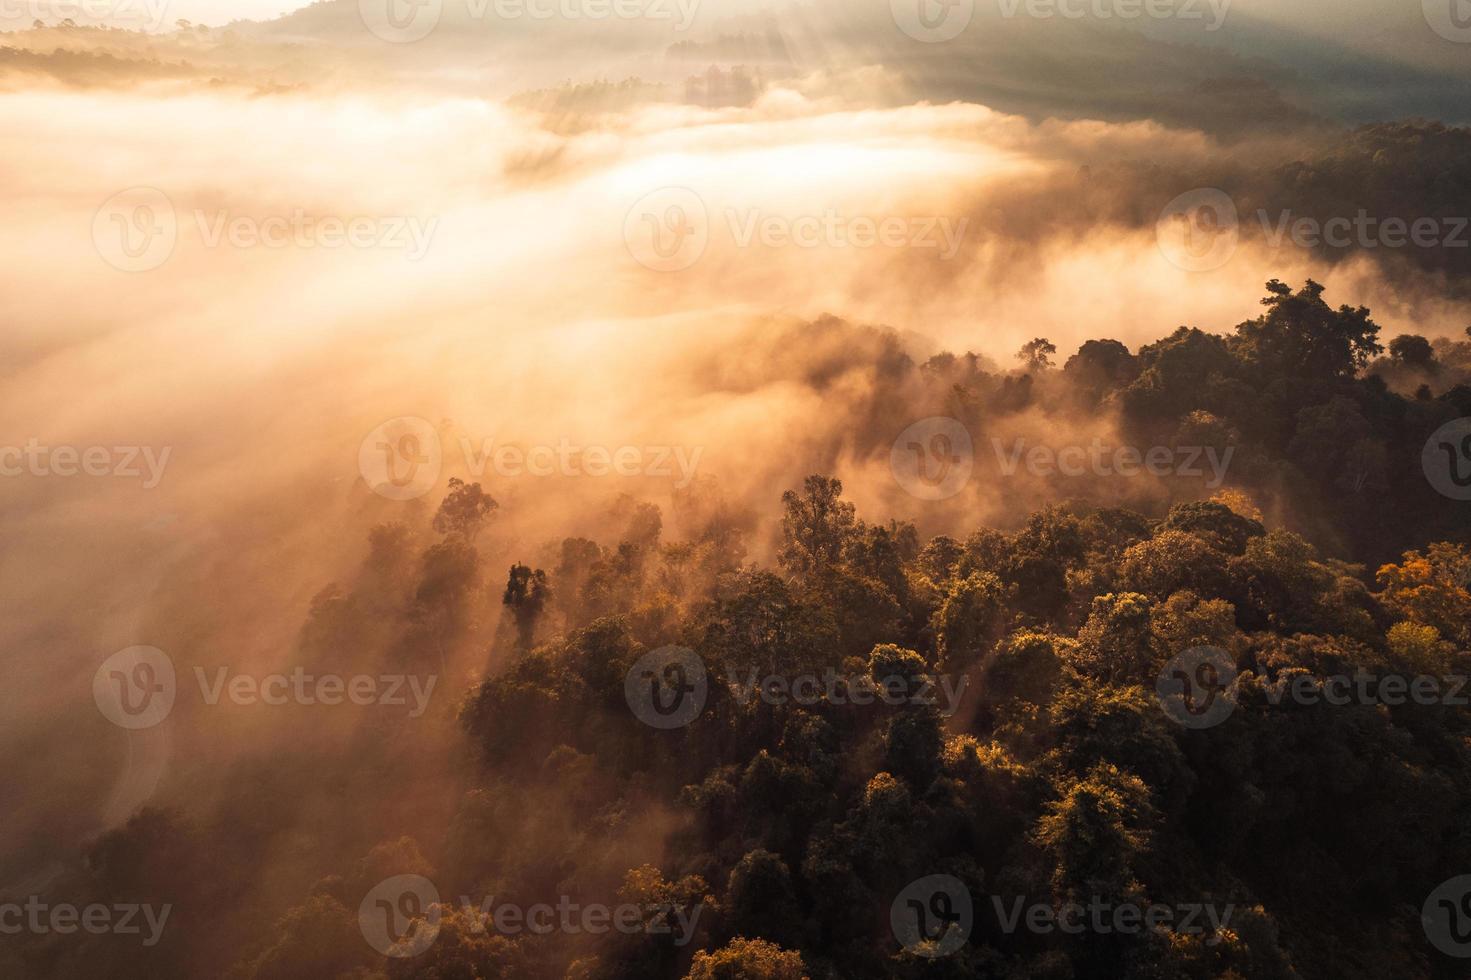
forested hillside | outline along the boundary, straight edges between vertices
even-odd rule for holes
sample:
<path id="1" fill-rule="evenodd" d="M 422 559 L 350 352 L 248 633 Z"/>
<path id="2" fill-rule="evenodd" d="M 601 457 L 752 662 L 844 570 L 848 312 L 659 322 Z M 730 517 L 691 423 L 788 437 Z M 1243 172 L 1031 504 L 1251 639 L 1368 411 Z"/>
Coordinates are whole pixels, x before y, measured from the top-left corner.
<path id="1" fill-rule="evenodd" d="M 970 353 L 911 360 L 891 333 L 833 322 L 817 325 L 871 358 L 866 429 L 850 433 L 854 455 L 887 457 L 896 434 L 925 413 L 957 421 L 974 435 L 975 466 L 992 465 L 990 434 L 1019 412 L 1116 417 L 1129 444 L 1206 450 L 1227 463 L 1219 487 L 1181 474 L 1165 497 L 1117 473 L 1047 504 L 1044 493 L 1011 525 L 921 534 L 915 523 L 857 510 L 831 472 L 783 489 L 773 523 L 705 477 L 663 500 L 615 500 L 598 540 L 571 536 L 504 555 L 483 547 L 486 530 L 514 515 L 479 484 L 452 479 L 430 512 L 373 526 L 359 573 L 319 593 L 298 640 L 307 663 L 430 672 L 456 647 L 476 650 L 486 668 L 472 689 L 446 692 L 419 724 L 375 716 L 342 742 L 311 743 L 237 766 L 232 789 L 200 813 L 153 805 L 90 844 L 49 886 L 74 897 L 172 902 L 179 924 L 150 949 L 93 937 L 22 936 L 0 954 L 7 976 L 215 976 L 246 980 L 460 980 L 531 977 L 793 980 L 797 978 L 1373 978 L 1465 975 L 1430 919 L 1441 883 L 1471 871 L 1471 545 L 1471 504 L 1442 492 L 1433 432 L 1471 413 L 1471 344 L 1382 337 L 1368 310 L 1328 306 L 1319 286 L 1271 283 L 1260 316 L 1221 336 L 1188 327 L 1135 351 L 1106 338 L 1059 356 L 1039 337 L 1013 370 Z M 597 903 L 630 915 L 541 930 L 494 908 L 586 908 Z M 1451 485 L 1467 461 L 1447 442 Z"/>

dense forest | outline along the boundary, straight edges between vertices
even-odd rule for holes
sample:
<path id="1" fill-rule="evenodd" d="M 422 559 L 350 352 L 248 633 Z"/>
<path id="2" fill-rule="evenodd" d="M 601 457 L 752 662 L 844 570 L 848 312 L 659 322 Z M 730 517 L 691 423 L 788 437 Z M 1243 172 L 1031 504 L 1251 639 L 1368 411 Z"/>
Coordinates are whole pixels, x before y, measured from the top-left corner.
<path id="1" fill-rule="evenodd" d="M 153 947 L 101 936 L 9 936 L 0 957 L 4 976 L 314 980 L 481 980 L 528 977 L 784 980 L 842 978 L 1334 978 L 1464 976 L 1422 915 L 1441 883 L 1471 871 L 1471 714 L 1459 686 L 1471 666 L 1471 504 L 1441 492 L 1427 471 L 1431 434 L 1471 413 L 1471 342 L 1382 337 L 1368 309 L 1330 306 L 1320 285 L 1270 282 L 1260 315 L 1222 336 L 1187 327 L 1136 351 L 1102 338 L 1063 358 L 1041 337 L 1008 369 L 973 353 L 912 359 L 892 332 L 825 320 L 811 334 L 869 359 L 866 413 L 848 445 L 857 457 L 886 458 L 897 433 L 922 416 L 954 418 L 974 434 L 978 466 L 1008 418 L 1023 413 L 1111 417 L 1134 446 L 1208 447 L 1230 462 L 1222 487 L 1178 476 L 1165 496 L 1120 476 L 1060 495 L 1018 483 L 1013 524 L 921 533 L 918 523 L 857 511 L 833 470 L 771 492 L 774 520 L 705 477 L 659 501 L 622 497 L 611 504 L 600 540 L 573 536 L 507 555 L 483 546 L 487 529 L 514 516 L 478 483 L 450 479 L 432 509 L 372 525 L 359 573 L 320 591 L 297 639 L 303 663 L 370 670 L 435 671 L 449 650 L 473 650 L 486 667 L 471 690 L 445 691 L 421 720 L 375 715 L 343 739 L 241 761 L 232 790 L 195 811 L 153 804 L 87 845 L 47 888 L 74 901 L 171 903 L 175 923 Z M 491 905 L 538 906 L 635 907 L 626 928 L 533 929 L 485 916 Z M 401 875 L 432 883 L 437 902 L 386 896 L 387 942 L 374 949 L 372 897 Z M 1102 910 L 1111 927 L 1050 928 L 1022 908 Z M 1110 916 L 1119 908 L 1173 911 L 1145 928 Z M 1346 699 L 1321 696 L 1341 677 L 1373 679 Z M 1433 697 L 1394 697 L 1419 678 Z"/>

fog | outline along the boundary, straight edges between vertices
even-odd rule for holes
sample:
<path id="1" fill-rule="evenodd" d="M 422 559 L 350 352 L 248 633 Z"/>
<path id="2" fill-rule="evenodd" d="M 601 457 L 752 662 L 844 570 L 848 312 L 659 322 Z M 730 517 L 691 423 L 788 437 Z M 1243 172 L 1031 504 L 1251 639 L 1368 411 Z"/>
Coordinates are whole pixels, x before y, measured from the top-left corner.
<path id="1" fill-rule="evenodd" d="M 1037 117 L 963 100 L 915 100 L 904 72 L 877 64 L 837 64 L 772 82 L 738 104 L 709 107 L 670 97 L 599 112 L 535 107 L 441 85 L 348 72 L 293 89 L 248 66 L 234 80 L 14 81 L 0 97 L 0 365 L 1 446 L 137 447 L 141 475 L 0 478 L 0 612 L 7 624 L 1 706 L 10 770 L 47 789 L 16 807 L 0 864 L 8 879 L 27 880 L 142 803 L 227 798 L 242 766 L 293 751 L 303 730 L 221 712 L 182 711 L 173 734 L 122 734 L 95 716 L 90 679 L 107 655 L 136 643 L 166 649 L 179 665 L 267 671 L 300 663 L 301 628 L 323 587 L 357 580 L 374 523 L 427 522 L 452 476 L 480 482 L 501 505 L 480 547 L 490 590 L 514 560 L 536 561 L 566 535 L 600 536 L 621 493 L 659 504 L 675 537 L 674 493 L 698 477 L 753 517 L 752 558 L 766 558 L 780 493 L 814 471 L 839 476 L 864 517 L 917 519 L 928 534 L 1008 522 L 1044 502 L 1047 486 L 1007 483 L 985 465 L 960 500 L 929 508 L 897 487 L 887 465 L 891 438 L 935 409 L 918 390 L 886 408 L 871 445 L 852 435 L 877 385 L 872 364 L 892 345 L 919 363 L 942 350 L 979 353 L 1008 370 L 1021 343 L 1045 336 L 1064 359 L 1088 338 L 1114 338 L 1135 349 L 1185 324 L 1220 333 L 1255 315 L 1265 280 L 1322 281 L 1333 304 L 1369 305 L 1387 334 L 1458 335 L 1471 313 L 1423 278 L 1387 274 L 1377 255 L 1336 260 L 1247 233 L 1222 267 L 1191 272 L 1161 242 L 1155 221 L 1169 201 L 1220 176 L 1250 189 L 1261 174 L 1325 145 L 1320 127 L 1222 134 L 1151 119 Z M 425 419 L 439 436 L 443 470 L 422 498 L 398 502 L 371 492 L 359 463 L 364 442 L 386 419 Z M 492 445 L 670 448 L 668 475 L 504 475 L 463 451 Z M 471 644 L 448 652 L 429 740 L 453 738 L 452 702 L 493 663 L 493 619 Z M 1007 437 L 1111 437 L 1114 419 L 1064 417 L 1060 409 L 1016 420 Z M 699 255 L 651 253 L 646 221 L 666 222 L 675 203 L 698 225 Z M 177 237 L 163 258 L 122 248 L 141 200 Z M 313 724 L 318 752 L 348 752 L 353 726 Z M 366 222 L 359 244 L 338 242 L 322 221 Z M 415 780 L 450 778 L 427 760 Z"/>

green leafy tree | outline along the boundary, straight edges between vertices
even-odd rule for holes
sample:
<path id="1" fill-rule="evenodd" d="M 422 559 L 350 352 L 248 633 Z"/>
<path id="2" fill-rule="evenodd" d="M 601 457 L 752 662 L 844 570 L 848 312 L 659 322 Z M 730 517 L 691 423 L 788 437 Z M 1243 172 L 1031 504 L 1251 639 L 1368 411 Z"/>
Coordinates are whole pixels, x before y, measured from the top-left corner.
<path id="1" fill-rule="evenodd" d="M 824 571 L 841 561 L 846 547 L 857 526 L 854 505 L 841 499 L 842 483 L 836 479 L 813 475 L 806 479 L 801 492 L 790 490 L 783 494 L 782 542 L 779 557 L 782 566 L 795 576 L 804 577 Z"/>

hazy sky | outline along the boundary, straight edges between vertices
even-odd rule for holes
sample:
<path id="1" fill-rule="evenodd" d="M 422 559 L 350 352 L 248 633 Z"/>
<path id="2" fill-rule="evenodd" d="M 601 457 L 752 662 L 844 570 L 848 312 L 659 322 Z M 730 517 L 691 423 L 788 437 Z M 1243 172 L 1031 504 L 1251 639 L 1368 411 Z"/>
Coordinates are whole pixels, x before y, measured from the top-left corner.
<path id="1" fill-rule="evenodd" d="M 184 18 L 207 24 L 221 24 L 240 19 L 266 19 L 309 5 L 310 0 L 167 0 L 172 19 Z"/>

